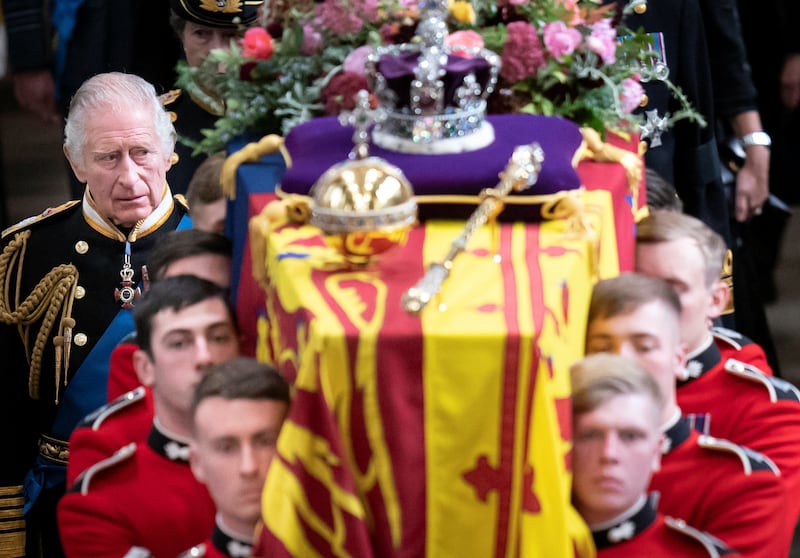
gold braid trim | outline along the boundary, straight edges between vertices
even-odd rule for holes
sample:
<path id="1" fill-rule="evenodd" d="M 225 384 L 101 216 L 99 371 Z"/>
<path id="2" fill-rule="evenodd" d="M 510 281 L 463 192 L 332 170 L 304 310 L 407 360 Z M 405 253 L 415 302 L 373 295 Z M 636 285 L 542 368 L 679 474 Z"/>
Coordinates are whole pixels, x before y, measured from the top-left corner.
<path id="1" fill-rule="evenodd" d="M 63 385 L 66 385 L 71 343 L 71 328 L 75 325 L 71 316 L 79 272 L 73 264 L 63 264 L 53 268 L 37 284 L 24 301 L 20 302 L 20 294 L 22 271 L 30 229 L 15 234 L 14 239 L 9 242 L 0 255 L 0 322 L 17 325 L 24 346 L 29 365 L 29 396 L 34 399 L 39 399 L 39 385 L 44 348 L 56 322 L 59 321 L 58 332 L 53 341 L 56 346 L 55 369 L 55 400 L 58 404 L 60 386 L 63 370 Z M 41 324 L 35 336 L 33 347 L 30 347 L 31 327 L 41 319 Z M 11 299 L 12 277 L 16 272 L 16 277 L 13 303 Z"/>
<path id="2" fill-rule="evenodd" d="M 13 486 L 4 486 L 0 487 L 0 520 L 0 556 L 16 557 L 25 555 L 25 522 L 23 516 L 23 509 L 24 503 L 23 488 L 20 484 Z"/>
<path id="3" fill-rule="evenodd" d="M 239 150 L 233 153 L 226 158 L 221 171 L 220 182 L 224 194 L 233 201 L 236 197 L 236 175 L 238 167 L 243 163 L 252 162 L 258 162 L 262 156 L 274 153 L 276 151 L 280 151 L 283 157 L 287 167 L 291 167 L 291 158 L 286 148 L 282 137 L 274 134 L 270 134 L 261 138 L 258 142 L 252 142 L 247 144 Z"/>

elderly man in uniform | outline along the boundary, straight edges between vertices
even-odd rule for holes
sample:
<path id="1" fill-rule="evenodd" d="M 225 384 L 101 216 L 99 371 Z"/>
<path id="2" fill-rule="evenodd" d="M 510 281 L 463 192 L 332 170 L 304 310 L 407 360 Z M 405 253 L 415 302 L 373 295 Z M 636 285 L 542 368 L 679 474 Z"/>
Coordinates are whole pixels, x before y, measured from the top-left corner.
<path id="1" fill-rule="evenodd" d="M 214 2 L 199 0 L 170 0 L 171 12 L 170 23 L 182 44 L 187 62 L 190 66 L 199 66 L 212 49 L 229 49 L 232 41 L 239 41 L 247 27 L 255 23 L 259 6 L 263 5 L 263 0 L 253 0 Z M 175 193 L 185 194 L 196 169 L 208 157 L 204 154 L 191 155 L 194 149 L 190 142 L 200 142 L 204 137 L 200 130 L 213 128 L 218 117 L 225 113 L 224 101 L 214 97 L 213 93 L 193 84 L 185 90 L 175 89 L 163 95 L 162 99 L 174 122 L 179 138 L 176 148 L 177 161 L 169 173 L 169 181 Z"/>
<path id="2" fill-rule="evenodd" d="M 22 222 L 3 233 L 0 263 L 0 352 L 4 361 L 0 375 L 0 420 L 5 458 L 0 465 L 0 503 L 7 511 L 6 521 L 0 523 L 0 546 L 8 556 L 25 556 L 26 530 L 32 530 L 28 539 L 28 555 L 60 556 L 54 508 L 63 491 L 68 449 L 67 440 L 76 423 L 87 413 L 105 402 L 109 355 L 114 346 L 133 330 L 131 308 L 136 304 L 142 278 L 141 270 L 154 246 L 169 231 L 190 226 L 185 207 L 175 201 L 165 179 L 175 142 L 175 131 L 152 86 L 139 77 L 112 72 L 90 78 L 74 95 L 65 129 L 64 151 L 77 178 L 86 185 L 83 200 L 73 201 Z"/>

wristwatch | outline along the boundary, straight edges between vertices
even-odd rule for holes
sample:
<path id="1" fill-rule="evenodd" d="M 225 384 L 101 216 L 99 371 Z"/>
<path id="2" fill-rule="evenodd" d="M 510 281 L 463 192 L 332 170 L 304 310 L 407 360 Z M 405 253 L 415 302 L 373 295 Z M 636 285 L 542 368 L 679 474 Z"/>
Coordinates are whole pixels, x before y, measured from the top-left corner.
<path id="1" fill-rule="evenodd" d="M 740 139 L 744 147 L 759 146 L 770 147 L 772 143 L 770 136 L 765 132 L 760 131 L 756 132 L 753 132 L 743 135 Z"/>

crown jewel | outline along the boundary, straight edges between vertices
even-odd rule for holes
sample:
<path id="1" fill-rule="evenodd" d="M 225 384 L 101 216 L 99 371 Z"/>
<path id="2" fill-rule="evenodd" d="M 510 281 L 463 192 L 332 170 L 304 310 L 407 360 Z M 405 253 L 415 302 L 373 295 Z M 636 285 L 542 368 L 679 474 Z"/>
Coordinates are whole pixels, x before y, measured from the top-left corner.
<path id="1" fill-rule="evenodd" d="M 447 13 L 446 0 L 435 0 L 421 4 L 421 18 L 414 41 L 405 44 L 377 47 L 367 59 L 367 72 L 371 87 L 386 115 L 373 131 L 373 141 L 382 148 L 415 153 L 443 153 L 472 150 L 486 146 L 494 140 L 494 134 L 490 124 L 485 120 L 486 99 L 494 90 L 500 67 L 500 58 L 489 50 L 477 48 L 453 48 L 446 45 L 448 33 L 446 22 Z"/>

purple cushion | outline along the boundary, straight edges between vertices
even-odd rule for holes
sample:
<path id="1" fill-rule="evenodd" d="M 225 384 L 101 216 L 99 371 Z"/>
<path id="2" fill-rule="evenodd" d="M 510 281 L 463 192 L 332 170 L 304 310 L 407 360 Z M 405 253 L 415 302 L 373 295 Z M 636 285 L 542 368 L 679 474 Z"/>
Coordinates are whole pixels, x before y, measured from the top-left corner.
<path id="1" fill-rule="evenodd" d="M 582 136 L 577 125 L 563 118 L 523 114 L 506 114 L 489 116 L 495 132 L 495 141 L 485 148 L 465 153 L 433 155 L 406 154 L 386 150 L 370 144 L 370 155 L 383 158 L 400 168 L 411 183 L 417 196 L 434 195 L 477 195 L 483 188 L 497 186 L 499 174 L 505 167 L 515 147 L 537 141 L 544 151 L 545 161 L 537 184 L 520 195 L 542 195 L 578 188 L 581 180 L 572 165 L 572 158 L 582 142 Z M 339 125 L 337 117 L 322 117 L 296 126 L 286 137 L 285 144 L 293 161 L 281 181 L 281 190 L 286 193 L 307 194 L 320 176 L 330 167 L 346 159 L 353 145 L 352 141 L 353 129 Z"/>

